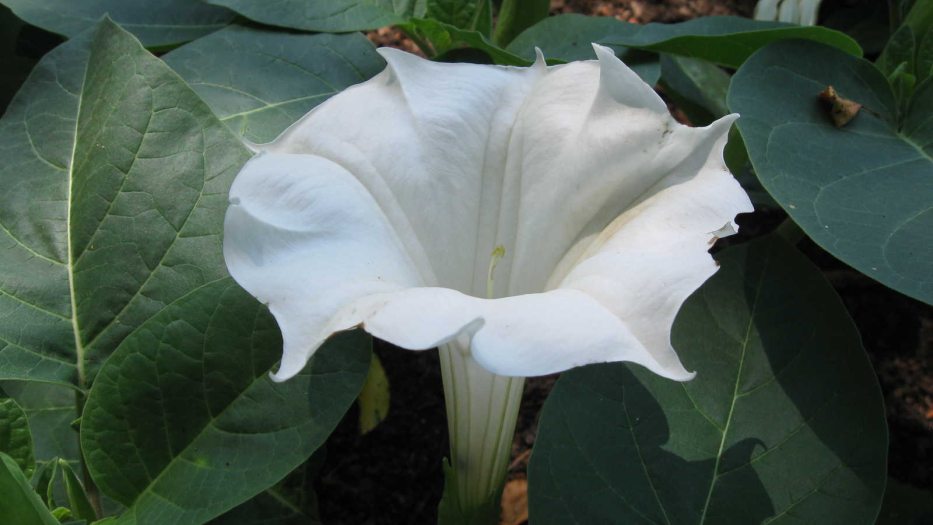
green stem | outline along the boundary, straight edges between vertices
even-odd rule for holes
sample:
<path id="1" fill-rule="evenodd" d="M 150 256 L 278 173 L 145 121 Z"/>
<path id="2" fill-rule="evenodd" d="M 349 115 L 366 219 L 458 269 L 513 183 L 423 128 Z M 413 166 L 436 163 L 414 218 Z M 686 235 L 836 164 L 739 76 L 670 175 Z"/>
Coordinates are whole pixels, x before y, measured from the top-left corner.
<path id="1" fill-rule="evenodd" d="M 452 343 L 439 348 L 447 411 L 451 453 L 451 458 L 444 498 L 439 509 L 439 522 L 443 525 L 494 525 L 498 523 L 501 493 L 505 481 L 521 397 L 524 379 L 494 375 L 472 359 L 464 343 Z"/>
<path id="2" fill-rule="evenodd" d="M 549 0 L 503 0 L 499 11 L 496 25 L 493 36 L 493 42 L 499 46 L 504 47 L 523 31 L 548 16 Z"/>

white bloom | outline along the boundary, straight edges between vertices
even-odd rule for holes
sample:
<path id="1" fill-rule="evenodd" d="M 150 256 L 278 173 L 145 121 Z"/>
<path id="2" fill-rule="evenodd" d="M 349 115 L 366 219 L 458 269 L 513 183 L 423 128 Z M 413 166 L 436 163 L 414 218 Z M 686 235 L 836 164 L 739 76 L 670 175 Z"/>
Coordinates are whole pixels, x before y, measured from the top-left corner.
<path id="1" fill-rule="evenodd" d="M 734 215 L 752 210 L 748 197 L 723 164 L 722 151 L 734 114 L 701 129 L 675 123 L 662 100 L 608 49 L 594 45 L 598 60 L 548 67 L 541 58 L 531 68 L 435 63 L 392 49 L 380 49 L 389 66 L 373 79 L 345 90 L 314 109 L 248 162 L 233 184 L 226 218 L 224 252 L 231 275 L 247 290 L 268 305 L 283 331 L 284 355 L 276 380 L 293 377 L 330 334 L 360 325 L 376 337 L 417 351 L 460 340 L 480 365 L 500 376 L 534 376 L 595 362 L 631 361 L 676 381 L 691 379 L 670 344 L 670 328 L 683 301 L 717 270 L 708 250 L 715 238 L 732 232 Z M 500 245 L 505 251 L 488 284 L 491 255 Z"/>

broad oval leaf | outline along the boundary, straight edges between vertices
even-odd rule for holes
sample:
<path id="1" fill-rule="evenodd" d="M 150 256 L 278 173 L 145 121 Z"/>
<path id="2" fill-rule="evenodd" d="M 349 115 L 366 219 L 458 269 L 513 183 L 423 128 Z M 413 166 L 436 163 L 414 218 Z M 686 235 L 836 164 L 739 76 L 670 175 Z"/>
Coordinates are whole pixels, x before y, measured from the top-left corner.
<path id="1" fill-rule="evenodd" d="M 211 4 L 227 7 L 247 18 L 264 24 L 301 30 L 323 32 L 346 32 L 372 29 L 401 23 L 414 12 L 416 0 L 241 0 L 206 0 Z"/>
<path id="2" fill-rule="evenodd" d="M 94 32 L 70 40 L 43 58 L 0 121 L 0 154 L 6 160 L 0 168 L 0 379 L 23 379 L 87 387 L 96 369 L 127 334 L 172 301 L 200 285 L 226 277 L 220 238 L 229 183 L 249 154 L 244 146 L 168 66 L 144 50 L 132 36 L 107 20 Z"/>
<path id="3" fill-rule="evenodd" d="M 909 113 L 901 118 L 902 125 L 898 128 L 897 104 L 885 78 L 871 63 L 811 42 L 781 42 L 768 47 L 753 56 L 734 76 L 728 98 L 729 107 L 743 117 L 737 122 L 756 172 L 765 188 L 803 230 L 824 249 L 869 276 L 902 293 L 933 304 L 933 139 L 933 81 L 918 86 Z M 835 128 L 827 110 L 818 103 L 818 94 L 831 84 L 840 95 L 864 106 L 854 119 L 842 128 Z"/>
<path id="4" fill-rule="evenodd" d="M 19 468 L 26 476 L 30 476 L 35 466 L 35 462 L 32 439 L 26 414 L 20 405 L 13 399 L 0 390 L 0 452 L 4 453 L 14 460 Z"/>
<path id="5" fill-rule="evenodd" d="M 271 141 L 290 125 L 321 102 L 349 86 L 365 81 L 385 67 L 385 62 L 375 51 L 374 46 L 362 34 L 354 33 L 341 35 L 288 33 L 236 26 L 231 26 L 181 47 L 164 56 L 164 60 L 181 75 L 231 130 L 248 140 L 259 143 Z"/>
<path id="6" fill-rule="evenodd" d="M 534 58 L 534 47 L 540 47 L 546 56 L 566 61 L 588 59 L 591 55 L 590 43 L 598 43 L 615 48 L 628 47 L 698 58 L 729 67 L 736 68 L 756 50 L 772 41 L 788 39 L 810 39 L 834 46 L 848 53 L 860 56 L 861 50 L 857 43 L 843 33 L 821 27 L 805 27 L 775 22 L 766 22 L 737 17 L 705 17 L 674 24 L 651 23 L 644 25 L 627 23 L 610 17 L 591 17 L 575 14 L 569 14 L 547 18 L 523 32 L 507 47 L 509 51 L 527 58 Z"/>
<path id="7" fill-rule="evenodd" d="M 91 476 L 103 491 L 129 508 L 115 523 L 147 523 L 200 524 L 226 511 L 273 485 L 306 459 L 322 444 L 360 392 L 370 364 L 369 337 L 357 331 L 336 336 L 298 377 L 283 383 L 275 383 L 268 377 L 281 355 L 280 333 L 268 310 L 228 279 L 204 287 L 175 302 L 128 337 L 101 370 L 90 393 L 82 421 L 81 444 Z"/>
<path id="8" fill-rule="evenodd" d="M 6 5 L 19 17 L 31 24 L 68 37 L 74 37 L 96 24 L 106 15 L 135 35 L 147 47 L 160 47 L 174 45 L 192 40 L 221 28 L 232 21 L 235 14 L 226 9 L 191 0 L 160 0 L 156 2 L 144 0 L 0 0 L 2 4 Z"/>
<path id="9" fill-rule="evenodd" d="M 871 524 L 878 512 L 885 483 L 886 431 L 881 393 L 857 332 L 837 295 L 814 266 L 780 238 L 769 237 L 726 250 L 718 257 L 723 267 L 685 303 L 675 322 L 672 339 L 687 368 L 698 373 L 694 380 L 684 383 L 668 381 L 638 368 L 612 364 L 575 369 L 563 375 L 544 406 L 529 472 L 531 522 L 539 525 L 572 523 L 743 524 L 770 523 Z"/>

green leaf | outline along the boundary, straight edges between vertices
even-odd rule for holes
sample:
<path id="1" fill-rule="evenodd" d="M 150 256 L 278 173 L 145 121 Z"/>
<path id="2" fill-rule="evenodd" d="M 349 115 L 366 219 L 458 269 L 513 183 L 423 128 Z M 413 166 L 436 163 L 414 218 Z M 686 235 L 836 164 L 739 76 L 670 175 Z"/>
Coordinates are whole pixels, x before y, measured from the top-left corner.
<path id="1" fill-rule="evenodd" d="M 531 61 L 510 52 L 495 45 L 484 35 L 478 31 L 466 30 L 436 20 L 415 18 L 399 25 L 404 31 L 412 37 L 426 53 L 432 56 L 442 55 L 458 49 L 469 48 L 480 50 L 491 58 L 494 63 L 502 65 L 525 66 L 530 65 Z"/>
<path id="2" fill-rule="evenodd" d="M 933 74 L 933 5 L 929 2 L 917 2 L 910 11 L 904 22 L 890 38 L 876 63 L 896 87 L 900 84 L 921 84 Z M 912 93 L 912 89 L 907 89 L 903 97 L 899 97 L 905 104 Z"/>
<path id="3" fill-rule="evenodd" d="M 660 62 L 661 66 L 661 75 L 666 93 L 674 100 L 678 107 L 685 112 L 694 126 L 704 126 L 730 112 L 725 102 L 731 77 L 718 66 L 702 60 L 665 54 L 662 54 Z"/>
<path id="4" fill-rule="evenodd" d="M 903 65 L 911 73 L 915 72 L 914 63 L 917 44 L 914 32 L 910 26 L 903 25 L 891 36 L 884 49 L 877 61 L 877 67 L 884 73 L 889 76 L 899 67 Z"/>
<path id="5" fill-rule="evenodd" d="M 54 518 L 30 485 L 26 477 L 17 465 L 16 461 L 0 451 L 0 506 L 0 514 L 6 523 L 18 525 L 59 525 L 58 521 Z"/>
<path id="6" fill-rule="evenodd" d="M 31 24 L 68 37 L 74 37 L 97 24 L 105 14 L 132 33 L 148 47 L 164 47 L 192 40 L 221 28 L 232 21 L 234 14 L 228 10 L 189 0 L 160 0 L 156 2 L 145 0 L 0 0 L 2 4 L 6 5 L 19 17 Z"/>
<path id="7" fill-rule="evenodd" d="M 81 441 L 88 468 L 100 489 L 129 508 L 116 523 L 144 523 L 199 524 L 225 512 L 276 483 L 310 456 L 324 441 L 358 395 L 370 363 L 370 338 L 359 332 L 340 334 L 319 351 L 301 375 L 284 383 L 273 383 L 268 374 L 282 354 L 279 331 L 268 310 L 227 278 L 204 287 L 175 302 L 125 340 L 101 370 L 90 393 L 83 416 Z"/>
<path id="8" fill-rule="evenodd" d="M 565 61 L 592 59 L 591 43 L 598 43 L 615 48 L 628 47 L 697 58 L 736 69 L 756 50 L 773 41 L 789 39 L 809 39 L 836 47 L 849 54 L 861 56 L 861 50 L 857 43 L 845 34 L 818 26 L 804 27 L 776 22 L 765 22 L 736 17 L 705 17 L 675 24 L 652 23 L 645 25 L 627 23 L 610 17 L 591 17 L 575 14 L 568 14 L 547 18 L 521 34 L 507 47 L 508 51 L 527 58 L 534 57 L 534 46 L 540 47 L 547 57 L 558 58 Z"/>
<path id="9" fill-rule="evenodd" d="M 674 324 L 672 342 L 687 369 L 697 371 L 696 379 L 682 384 L 661 378 L 640 367 L 617 364 L 589 366 L 564 373 L 544 406 L 529 470 L 530 521 L 539 525 L 572 523 L 747 524 L 809 523 L 850 525 L 874 523 L 885 483 L 886 429 L 881 393 L 858 334 L 840 299 L 818 269 L 780 238 L 771 236 L 720 253 L 720 270 L 685 303 Z"/>
<path id="10" fill-rule="evenodd" d="M 915 1 L 903 21 L 903 25 L 911 27 L 917 35 L 925 34 L 933 31 L 933 5 L 929 1 Z"/>
<path id="11" fill-rule="evenodd" d="M 386 26 L 398 24 L 415 13 L 416 6 L 421 0 L 207 0 L 208 3 L 226 7 L 249 19 L 268 25 L 318 32 L 345 32 L 374 29 Z"/>
<path id="12" fill-rule="evenodd" d="M 728 101 L 731 109 L 743 116 L 737 121 L 757 174 L 766 189 L 817 244 L 856 269 L 896 290 L 933 304 L 933 150 L 933 123 L 930 118 L 933 83 L 928 82 L 916 88 L 915 103 L 898 131 L 895 99 L 883 75 L 868 62 L 810 42 L 780 42 L 757 53 L 734 75 Z M 856 117 L 843 128 L 834 128 L 826 109 L 818 103 L 817 95 L 830 84 L 841 96 L 864 105 Z"/>
<path id="13" fill-rule="evenodd" d="M 271 141 L 287 127 L 324 100 L 345 88 L 368 79 L 383 69 L 385 64 L 372 45 L 362 34 L 356 33 L 342 35 L 285 33 L 237 26 L 231 26 L 175 50 L 163 57 L 211 107 L 215 114 L 234 131 L 246 139 L 259 143 Z"/>
<path id="14" fill-rule="evenodd" d="M 490 36 L 492 25 L 492 15 L 491 0 L 426 0 L 426 11 L 424 17 L 428 18 L 463 29 L 478 31 L 486 36 Z"/>
<path id="15" fill-rule="evenodd" d="M 359 408 L 359 419 L 360 434 L 365 434 L 376 428 L 388 415 L 390 408 L 390 385 L 384 369 L 378 356 L 373 352 L 368 374 L 357 401 Z"/>
<path id="16" fill-rule="evenodd" d="M 26 414 L 20 405 L 12 397 L 7 397 L 3 390 L 0 390 L 0 452 L 6 454 L 15 461 L 18 467 L 28 478 L 35 469 L 35 462 L 32 439 Z"/>
<path id="17" fill-rule="evenodd" d="M 244 146 L 169 67 L 145 51 L 133 37 L 106 20 L 93 35 L 81 35 L 50 52 L 36 68 L 0 122 L 0 155 L 6 160 L 0 168 L 0 379 L 22 379 L 57 383 L 86 388 L 100 364 L 127 334 L 174 300 L 193 289 L 227 276 L 220 243 L 228 187 L 249 153 Z"/>
<path id="18" fill-rule="evenodd" d="M 62 473 L 64 481 L 66 493 L 70 509 L 75 518 L 91 521 L 96 519 L 96 513 L 88 499 L 87 495 L 83 486 L 77 477 L 74 471 L 66 460 L 60 459 L 59 463 Z"/>
<path id="19" fill-rule="evenodd" d="M 22 408 L 26 415 L 32 435 L 35 459 L 38 467 L 57 462 L 58 457 L 66 459 L 76 468 L 79 462 L 77 433 L 71 424 L 77 417 L 75 395 L 73 389 L 57 385 L 38 382 L 16 382 L 3 382 L 3 388 Z"/>
<path id="20" fill-rule="evenodd" d="M 452 26 L 428 19 L 413 19 L 400 26 L 412 37 L 429 48 L 425 51 L 434 56 L 440 56 L 462 49 L 472 49 L 481 51 L 493 62 L 500 65 L 530 66 L 533 62 L 495 45 L 479 32 L 462 30 Z M 656 58 L 653 54 L 628 51 L 621 47 L 617 52 L 623 54 L 622 59 L 644 80 L 651 85 L 655 84 L 660 74 L 660 68 Z M 567 61 L 563 56 L 544 55 L 550 63 L 562 63 Z M 591 47 L 585 59 L 595 58 Z"/>
<path id="21" fill-rule="evenodd" d="M 313 485 L 323 465 L 326 454 L 326 446 L 322 445 L 305 463 L 293 471 L 282 481 L 210 522 L 211 525 L 321 525 L 318 509 L 318 500 Z"/>

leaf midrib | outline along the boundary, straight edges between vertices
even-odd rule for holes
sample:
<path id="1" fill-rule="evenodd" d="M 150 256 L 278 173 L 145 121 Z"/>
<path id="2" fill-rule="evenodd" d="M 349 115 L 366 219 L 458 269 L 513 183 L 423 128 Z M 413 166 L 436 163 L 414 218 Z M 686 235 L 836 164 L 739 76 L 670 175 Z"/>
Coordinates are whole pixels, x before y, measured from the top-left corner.
<path id="1" fill-rule="evenodd" d="M 742 351 L 736 376 L 730 407 L 724 428 L 721 434 L 720 445 L 717 453 L 706 499 L 698 524 L 704 524 L 709 507 L 717 482 L 726 441 L 733 418 L 736 403 L 739 398 L 738 392 L 741 380 L 743 376 L 745 360 L 759 302 L 765 276 L 771 261 L 770 252 L 763 262 L 757 282 L 749 316 L 745 337 L 742 346 Z"/>
<path id="2" fill-rule="evenodd" d="M 71 312 L 70 316 L 75 346 L 76 364 L 78 387 L 82 390 L 86 388 L 86 371 L 84 365 L 84 358 L 85 350 L 81 339 L 79 322 L 77 316 L 77 306 L 75 288 L 74 265 L 74 255 L 72 239 L 72 217 L 74 170 L 78 139 L 78 132 L 81 114 L 91 61 L 94 51 L 92 46 L 89 52 L 81 82 L 81 88 L 77 93 L 77 106 L 75 115 L 74 134 L 72 142 L 72 148 L 66 171 L 67 183 L 67 201 L 65 222 L 66 238 L 66 257 L 64 263 L 67 275 Z M 93 46 L 94 38 L 89 45 Z"/>

